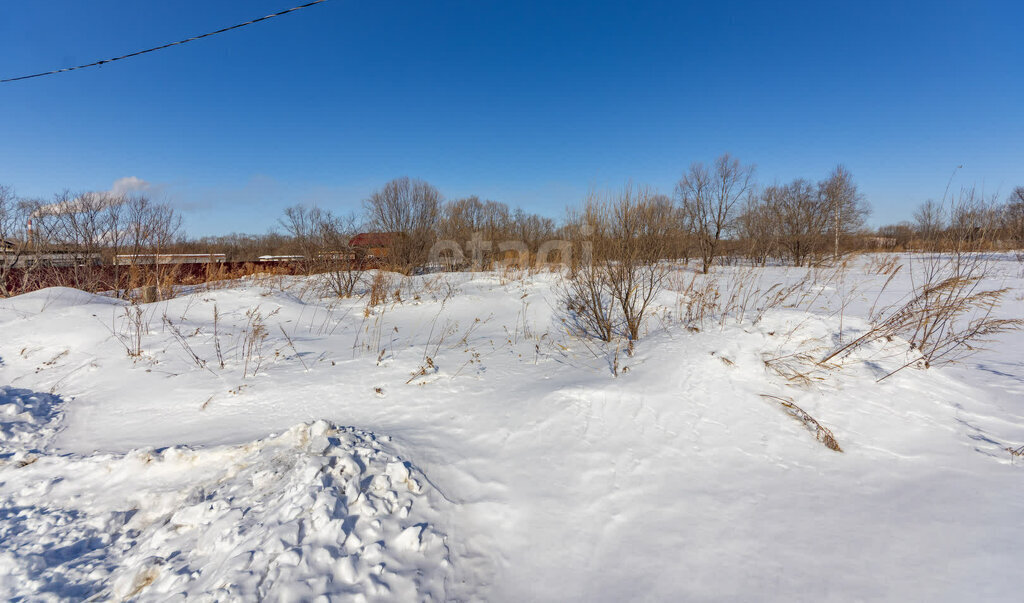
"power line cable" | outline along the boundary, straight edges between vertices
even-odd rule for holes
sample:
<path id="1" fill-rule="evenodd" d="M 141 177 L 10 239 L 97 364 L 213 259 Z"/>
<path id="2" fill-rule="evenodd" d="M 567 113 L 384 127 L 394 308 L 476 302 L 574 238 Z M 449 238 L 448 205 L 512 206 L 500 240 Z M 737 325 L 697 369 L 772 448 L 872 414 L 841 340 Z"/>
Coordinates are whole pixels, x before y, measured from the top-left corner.
<path id="1" fill-rule="evenodd" d="M 319 4 L 328 0 L 315 0 L 310 2 L 245 22 L 178 41 L 116 57 L 77 66 L 17 77 L 4 79 L 0 79 L 0 83 L 5 83 L 51 75 L 90 67 L 94 67 L 164 49 L 223 33 L 294 12 L 303 9 Z"/>

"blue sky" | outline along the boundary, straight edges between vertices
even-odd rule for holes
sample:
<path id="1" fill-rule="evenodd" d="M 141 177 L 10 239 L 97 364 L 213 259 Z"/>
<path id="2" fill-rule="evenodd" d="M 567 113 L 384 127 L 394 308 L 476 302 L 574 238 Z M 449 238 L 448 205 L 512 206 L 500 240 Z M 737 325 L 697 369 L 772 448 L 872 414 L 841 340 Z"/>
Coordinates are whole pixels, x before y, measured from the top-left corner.
<path id="1" fill-rule="evenodd" d="M 60 190 L 106 190 L 120 178 L 135 177 L 150 183 L 151 193 L 181 208 L 191 235 L 264 231 L 273 226 L 283 207 L 303 201 L 343 211 L 358 210 L 364 197 L 392 177 L 407 175 L 430 180 L 450 199 L 474 194 L 557 217 L 591 188 L 616 188 L 631 180 L 669 193 L 688 164 L 727 152 L 757 166 L 760 182 L 822 177 L 838 162 L 850 168 L 874 209 L 874 225 L 908 218 L 916 203 L 941 196 L 956 165 L 955 185 L 975 185 L 1002 196 L 1024 181 L 1024 52 L 1018 27 L 1024 20 L 1024 2 L 551 2 L 329 2 L 244 29 L 110 65 L 0 86 L 0 180 L 24 196 L 47 197 Z M 219 28 L 298 4 L 299 0 L 178 0 L 158 3 L 133 0 L 34 0 L 0 5 L 0 79 L 103 59 Z"/>

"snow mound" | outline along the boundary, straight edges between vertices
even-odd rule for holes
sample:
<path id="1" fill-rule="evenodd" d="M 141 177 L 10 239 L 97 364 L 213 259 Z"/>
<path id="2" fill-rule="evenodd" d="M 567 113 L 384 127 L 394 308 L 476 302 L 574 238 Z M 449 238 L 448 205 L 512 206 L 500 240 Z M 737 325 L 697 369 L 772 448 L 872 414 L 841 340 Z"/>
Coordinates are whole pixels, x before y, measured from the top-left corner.
<path id="1" fill-rule="evenodd" d="M 31 447 L 40 446 L 50 438 L 55 431 L 54 425 L 59 423 L 59 410 L 61 401 L 58 396 L 5 386 L 0 386 L 0 462 L 9 461 L 21 461 L 26 457 L 26 453 L 36 451 Z"/>
<path id="2" fill-rule="evenodd" d="M 25 466 L 8 465 L 0 469 L 5 495 L 0 501 L 0 596 L 67 599 L 160 600 L 191 597 L 200 600 L 311 600 L 322 595 L 360 600 L 443 600 L 453 571 L 444 537 L 434 525 L 441 498 L 410 465 L 386 450 L 388 438 L 320 421 L 294 426 L 283 434 L 241 445 L 194 449 L 182 447 L 80 457 L 44 456 Z"/>
<path id="3" fill-rule="evenodd" d="M 0 301 L 0 310 L 12 310 L 36 314 L 49 310 L 63 309 L 92 304 L 113 305 L 124 305 L 122 301 L 110 296 L 99 295 L 68 287 L 49 287 L 20 295 Z"/>

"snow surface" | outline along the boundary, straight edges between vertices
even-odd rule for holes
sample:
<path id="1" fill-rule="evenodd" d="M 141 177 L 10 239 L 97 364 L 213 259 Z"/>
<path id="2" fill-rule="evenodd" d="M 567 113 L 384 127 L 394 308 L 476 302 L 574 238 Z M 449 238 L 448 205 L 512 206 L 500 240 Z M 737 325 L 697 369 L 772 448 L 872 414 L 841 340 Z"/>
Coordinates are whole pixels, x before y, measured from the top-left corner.
<path id="1" fill-rule="evenodd" d="M 914 357 L 904 341 L 876 345 L 831 370 L 811 368 L 804 384 L 766 367 L 766 360 L 819 354 L 864 331 L 870 308 L 905 298 L 915 265 L 909 264 L 888 286 L 866 257 L 839 278 L 814 273 L 789 307 L 710 318 L 695 331 L 680 323 L 680 294 L 667 289 L 632 356 L 623 343 L 599 344 L 567 332 L 553 274 L 488 273 L 394 277 L 392 300 L 368 309 L 365 300 L 319 298 L 313 278 L 251 279 L 143 306 L 142 356 L 128 357 L 129 307 L 112 299 L 54 288 L 0 302 L 0 598 L 34 600 L 311 599 L 424 600 L 912 600 L 1017 599 L 1024 583 L 1018 563 L 1024 548 L 1024 464 L 1005 449 L 1024 445 L 1024 335 L 1009 333 L 958 366 L 905 370 L 877 380 Z M 1024 269 L 1009 256 L 998 263 L 990 285 L 1011 288 L 999 316 L 1024 317 Z M 832 431 L 844 452 L 832 452 L 765 394 L 791 399 Z M 267 325 L 258 369 L 243 374 L 254 311 Z M 773 267 L 755 270 L 758 286 L 801 282 L 807 270 Z M 750 269 L 727 267 L 713 274 L 726 294 L 744 283 Z M 672 280 L 677 289 L 696 275 L 682 267 Z"/>

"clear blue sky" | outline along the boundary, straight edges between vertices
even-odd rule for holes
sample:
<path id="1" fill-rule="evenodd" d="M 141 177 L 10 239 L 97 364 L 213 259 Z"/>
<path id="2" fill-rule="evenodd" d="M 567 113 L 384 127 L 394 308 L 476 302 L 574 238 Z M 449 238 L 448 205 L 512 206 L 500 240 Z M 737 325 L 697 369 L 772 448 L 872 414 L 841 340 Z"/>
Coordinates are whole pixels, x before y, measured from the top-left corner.
<path id="1" fill-rule="evenodd" d="M 954 184 L 976 184 L 1003 196 L 1024 180 L 1024 1 L 990 2 L 628 2 L 329 2 L 248 28 L 110 65 L 0 86 L 0 180 L 24 196 L 48 196 L 60 190 L 107 190 L 119 178 L 134 177 L 150 182 L 153 193 L 183 209 L 189 233 L 264 232 L 288 204 L 313 202 L 342 211 L 359 208 L 365 195 L 392 177 L 407 175 L 431 181 L 449 198 L 475 194 L 557 217 L 592 188 L 619 187 L 629 179 L 669 192 L 687 165 L 728 152 L 757 165 L 760 182 L 822 177 L 840 161 L 851 169 L 875 210 L 874 225 L 901 220 L 927 197 L 941 197 L 952 170 L 962 163 Z M 198 34 L 298 4 L 299 0 L 173 0 L 31 0 L 0 5 L 0 78 L 89 62 Z"/>

